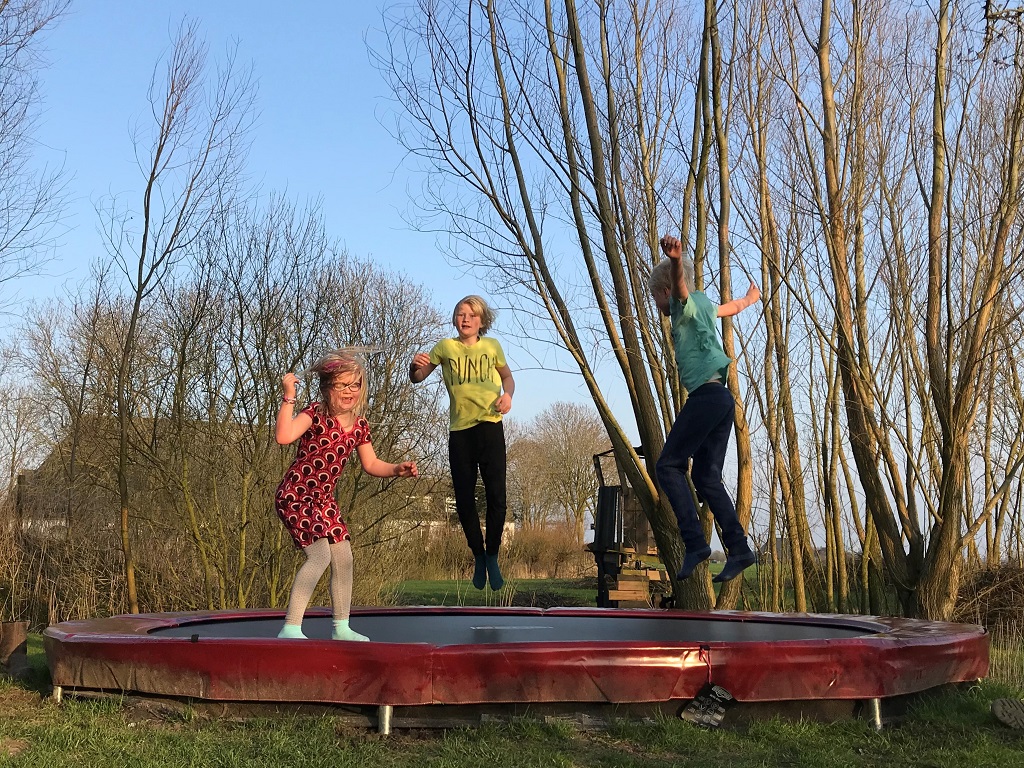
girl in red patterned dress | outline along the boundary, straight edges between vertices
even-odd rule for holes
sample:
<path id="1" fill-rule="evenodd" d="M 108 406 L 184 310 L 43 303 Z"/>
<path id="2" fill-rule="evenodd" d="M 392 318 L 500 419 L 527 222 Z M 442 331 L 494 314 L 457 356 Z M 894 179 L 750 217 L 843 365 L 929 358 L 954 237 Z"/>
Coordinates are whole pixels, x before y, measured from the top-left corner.
<path id="1" fill-rule="evenodd" d="M 318 373 L 321 399 L 306 406 L 297 416 L 293 413 L 299 376 L 289 371 L 282 379 L 284 394 L 276 425 L 276 441 L 283 446 L 299 440 L 297 454 L 276 491 L 275 508 L 297 546 L 303 549 L 307 559 L 297 572 L 291 592 L 284 626 L 277 637 L 306 638 L 301 629 L 302 618 L 316 586 L 327 567 L 331 568 L 330 590 L 333 612 L 333 640 L 367 641 L 367 637 L 352 630 L 349 626 L 352 585 L 352 553 L 349 533 L 334 496 L 334 486 L 349 458 L 355 451 L 365 472 L 376 477 L 417 477 L 416 462 L 389 463 L 377 458 L 371 442 L 369 426 L 363 415 L 367 400 L 365 370 L 355 356 L 342 349 L 322 357 L 308 372 Z"/>

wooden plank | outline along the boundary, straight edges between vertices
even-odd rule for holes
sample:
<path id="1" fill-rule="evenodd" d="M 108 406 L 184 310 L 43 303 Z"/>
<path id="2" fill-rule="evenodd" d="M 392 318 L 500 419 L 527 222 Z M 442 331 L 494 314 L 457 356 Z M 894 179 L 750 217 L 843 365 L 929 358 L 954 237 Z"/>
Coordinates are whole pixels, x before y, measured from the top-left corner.
<path id="1" fill-rule="evenodd" d="M 648 591 L 615 589 L 617 590 L 609 590 L 608 595 L 608 599 L 613 600 L 639 600 L 648 601 Z"/>
<path id="2" fill-rule="evenodd" d="M 646 574 L 641 575 L 639 574 L 636 575 L 620 574 L 617 580 L 621 583 L 637 584 L 641 583 L 645 584 L 650 580 Z"/>
<path id="3" fill-rule="evenodd" d="M 650 608 L 651 604 L 649 600 L 618 600 L 618 608 Z"/>

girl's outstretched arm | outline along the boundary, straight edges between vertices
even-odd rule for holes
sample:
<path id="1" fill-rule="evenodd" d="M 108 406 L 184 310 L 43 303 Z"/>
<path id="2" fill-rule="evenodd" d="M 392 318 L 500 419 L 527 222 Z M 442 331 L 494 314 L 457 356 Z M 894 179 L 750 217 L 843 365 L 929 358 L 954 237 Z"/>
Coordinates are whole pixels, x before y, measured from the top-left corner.
<path id="1" fill-rule="evenodd" d="M 376 456 L 372 443 L 364 443 L 356 448 L 363 470 L 372 476 L 381 478 L 396 477 L 418 477 L 418 471 L 415 461 L 409 461 L 396 464 L 383 461 Z"/>

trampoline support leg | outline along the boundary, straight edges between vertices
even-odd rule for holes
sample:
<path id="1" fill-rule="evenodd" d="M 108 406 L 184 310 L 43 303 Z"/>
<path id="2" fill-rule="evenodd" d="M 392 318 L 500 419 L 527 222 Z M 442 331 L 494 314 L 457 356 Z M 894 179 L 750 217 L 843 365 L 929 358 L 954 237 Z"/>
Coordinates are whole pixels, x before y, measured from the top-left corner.
<path id="1" fill-rule="evenodd" d="M 51 697 L 55 703 L 60 704 L 62 701 L 62 696 L 63 692 L 61 686 L 53 686 Z"/>
<path id="2" fill-rule="evenodd" d="M 391 729 L 393 709 L 393 705 L 380 705 L 378 708 L 378 732 L 383 735 L 391 735 Z"/>
<path id="3" fill-rule="evenodd" d="M 868 702 L 869 721 L 874 730 L 878 731 L 882 731 L 881 704 L 881 698 L 871 698 Z"/>

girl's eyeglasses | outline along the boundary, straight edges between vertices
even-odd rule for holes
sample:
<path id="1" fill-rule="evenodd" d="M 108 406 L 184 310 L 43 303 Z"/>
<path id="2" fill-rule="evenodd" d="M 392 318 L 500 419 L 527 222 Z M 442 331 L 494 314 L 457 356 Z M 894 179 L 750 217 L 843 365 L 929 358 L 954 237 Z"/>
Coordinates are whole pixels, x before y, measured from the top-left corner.
<path id="1" fill-rule="evenodd" d="M 346 392 L 356 392 L 360 390 L 362 386 L 362 380 L 348 383 L 333 383 L 330 387 L 333 391 Z"/>

